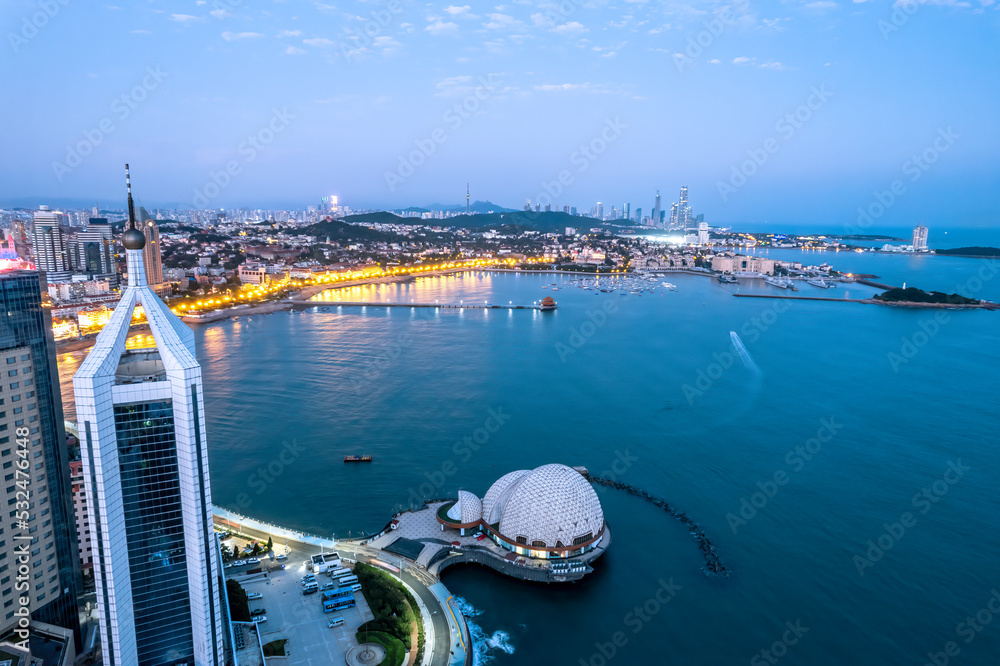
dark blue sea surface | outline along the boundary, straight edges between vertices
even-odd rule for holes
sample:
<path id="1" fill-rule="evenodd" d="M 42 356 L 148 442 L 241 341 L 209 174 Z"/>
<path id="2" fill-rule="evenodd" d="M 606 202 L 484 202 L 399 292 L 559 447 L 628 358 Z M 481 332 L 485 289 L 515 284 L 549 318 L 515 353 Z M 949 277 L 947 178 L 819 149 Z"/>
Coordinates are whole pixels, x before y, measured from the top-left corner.
<path id="1" fill-rule="evenodd" d="M 263 520 L 336 537 L 376 532 L 399 507 L 466 489 L 481 496 L 505 472 L 555 462 L 583 466 L 664 498 L 696 521 L 722 553 L 730 578 L 706 577 L 698 545 L 680 522 L 646 502 L 613 489 L 597 489 L 614 541 L 592 576 L 577 584 L 548 586 L 515 582 L 478 567 L 449 569 L 443 580 L 472 612 L 479 664 L 643 664 L 795 664 L 923 664 L 953 641 L 951 664 L 994 664 L 1000 651 L 1000 617 L 985 608 L 1000 608 L 998 385 L 1000 312 L 905 309 L 852 303 L 735 298 L 733 288 L 702 276 L 670 275 L 677 292 L 650 281 L 644 293 L 586 291 L 569 275 L 474 272 L 357 290 L 343 300 L 529 304 L 551 294 L 559 303 L 557 311 L 330 307 L 242 318 L 196 329 L 205 386 L 214 503 Z M 838 269 L 878 274 L 883 282 L 950 290 L 976 276 L 982 262 L 971 259 L 810 252 Z M 855 284 L 825 291 L 802 285 L 799 295 L 866 297 L 876 290 Z M 476 450 L 462 442 L 498 413 L 505 423 Z M 978 297 L 1000 298 L 1000 275 L 984 278 Z M 373 464 L 344 465 L 346 454 L 371 454 Z M 738 289 L 764 293 L 774 289 L 758 283 Z M 733 346 L 734 330 L 746 351 Z"/>

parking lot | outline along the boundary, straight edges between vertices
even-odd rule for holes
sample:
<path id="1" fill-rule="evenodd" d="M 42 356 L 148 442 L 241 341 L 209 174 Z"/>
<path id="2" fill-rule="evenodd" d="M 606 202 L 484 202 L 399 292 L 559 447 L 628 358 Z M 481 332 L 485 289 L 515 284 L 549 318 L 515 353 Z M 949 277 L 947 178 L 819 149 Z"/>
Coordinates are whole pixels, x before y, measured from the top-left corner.
<path id="1" fill-rule="evenodd" d="M 287 639 L 288 664 L 316 665 L 343 664 L 347 650 L 357 644 L 355 637 L 358 627 L 373 617 L 362 592 L 354 592 L 357 605 L 353 608 L 329 614 L 324 613 L 322 607 L 322 593 L 302 595 L 301 579 L 307 572 L 303 556 L 293 551 L 284 562 L 286 569 L 273 571 L 265 578 L 241 583 L 247 593 L 260 592 L 264 598 L 250 601 L 251 610 L 265 608 L 267 621 L 259 624 L 260 639 L 264 644 L 279 639 Z M 329 628 L 328 619 L 340 616 L 345 620 L 342 626 Z M 227 577 L 241 578 L 239 569 L 227 569 Z M 318 574 L 317 580 L 321 586 L 331 580 L 324 574 Z M 280 564 L 265 556 L 262 565 Z"/>

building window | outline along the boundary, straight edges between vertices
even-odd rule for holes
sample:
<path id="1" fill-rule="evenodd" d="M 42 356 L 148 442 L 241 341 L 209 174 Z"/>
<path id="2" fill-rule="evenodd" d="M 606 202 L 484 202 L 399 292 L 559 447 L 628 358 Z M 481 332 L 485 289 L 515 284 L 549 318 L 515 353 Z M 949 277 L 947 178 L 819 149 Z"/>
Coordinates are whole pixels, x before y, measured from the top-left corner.
<path id="1" fill-rule="evenodd" d="M 587 542 L 593 539 L 593 533 L 587 533 L 587 534 L 577 537 L 573 540 L 573 545 L 579 545 Z"/>
<path id="2" fill-rule="evenodd" d="M 524 536 L 517 536 L 516 539 L 516 543 L 520 544 L 527 545 L 527 538 Z"/>
<path id="3" fill-rule="evenodd" d="M 532 541 L 532 547 L 545 548 L 547 544 L 543 541 L 539 540 L 536 540 Z"/>

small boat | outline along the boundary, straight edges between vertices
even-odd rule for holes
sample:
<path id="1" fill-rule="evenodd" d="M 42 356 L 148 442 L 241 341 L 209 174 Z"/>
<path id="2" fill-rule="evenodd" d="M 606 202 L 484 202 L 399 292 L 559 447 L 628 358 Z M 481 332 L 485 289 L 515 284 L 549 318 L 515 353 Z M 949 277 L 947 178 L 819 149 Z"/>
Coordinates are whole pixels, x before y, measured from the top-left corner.
<path id="1" fill-rule="evenodd" d="M 668 282 L 664 282 L 663 281 L 662 286 L 672 291 L 677 291 L 677 287 L 673 284 Z"/>
<path id="2" fill-rule="evenodd" d="M 346 463 L 351 462 L 372 462 L 372 455 L 364 455 L 360 456 L 354 455 L 349 455 L 344 457 L 343 461 Z"/>
<path id="3" fill-rule="evenodd" d="M 735 276 L 723 274 L 717 277 L 717 279 L 720 283 L 729 284 L 738 284 L 738 281 Z"/>

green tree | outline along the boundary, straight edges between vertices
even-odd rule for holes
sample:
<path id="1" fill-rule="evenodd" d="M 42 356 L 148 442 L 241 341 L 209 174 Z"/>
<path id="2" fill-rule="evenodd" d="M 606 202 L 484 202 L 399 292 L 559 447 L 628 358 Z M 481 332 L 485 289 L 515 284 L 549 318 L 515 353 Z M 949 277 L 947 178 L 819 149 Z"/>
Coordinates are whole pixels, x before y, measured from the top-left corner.
<path id="1" fill-rule="evenodd" d="M 246 592 L 238 582 L 230 579 L 226 581 L 226 591 L 230 609 L 231 617 L 233 621 L 249 622 L 251 620 L 248 597 Z"/>
<path id="2" fill-rule="evenodd" d="M 266 547 L 266 551 L 270 552 L 271 551 L 273 550 L 273 542 L 271 537 L 269 535 Z"/>

